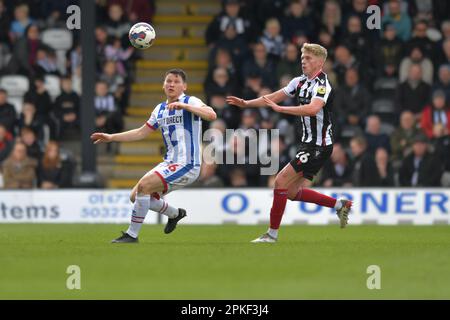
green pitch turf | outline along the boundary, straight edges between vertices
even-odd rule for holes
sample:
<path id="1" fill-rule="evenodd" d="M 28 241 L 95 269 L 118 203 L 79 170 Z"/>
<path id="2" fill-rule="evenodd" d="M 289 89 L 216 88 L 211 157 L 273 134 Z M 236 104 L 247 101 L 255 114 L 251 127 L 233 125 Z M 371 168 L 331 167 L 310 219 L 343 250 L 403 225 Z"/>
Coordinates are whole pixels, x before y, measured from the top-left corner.
<path id="1" fill-rule="evenodd" d="M 139 244 L 109 244 L 110 240 L 118 236 L 120 230 L 127 230 L 123 225 L 48 225 L 37 224 L 17 225 L 0 224 L 0 299 L 394 299 L 450 299 L 450 228 L 446 226 L 415 227 L 411 226 L 351 226 L 343 230 L 336 226 L 283 226 L 278 244 L 250 244 L 250 240 L 266 230 L 266 226 L 195 226 L 181 225 L 170 235 L 163 234 L 163 226 L 143 226 Z M 78 265 L 81 269 L 81 290 L 66 289 L 67 269 L 68 265 Z M 366 285 L 368 265 L 378 265 L 381 269 L 381 290 L 369 290 Z"/>

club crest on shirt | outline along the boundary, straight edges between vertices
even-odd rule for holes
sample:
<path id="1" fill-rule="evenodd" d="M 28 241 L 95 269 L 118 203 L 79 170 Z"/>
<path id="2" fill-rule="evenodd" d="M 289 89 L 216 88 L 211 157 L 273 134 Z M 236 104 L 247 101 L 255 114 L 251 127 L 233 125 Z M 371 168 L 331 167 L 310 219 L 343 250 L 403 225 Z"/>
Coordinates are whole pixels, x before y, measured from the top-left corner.
<path id="1" fill-rule="evenodd" d="M 326 87 L 324 86 L 319 86 L 317 90 L 317 93 L 323 95 L 326 93 Z"/>

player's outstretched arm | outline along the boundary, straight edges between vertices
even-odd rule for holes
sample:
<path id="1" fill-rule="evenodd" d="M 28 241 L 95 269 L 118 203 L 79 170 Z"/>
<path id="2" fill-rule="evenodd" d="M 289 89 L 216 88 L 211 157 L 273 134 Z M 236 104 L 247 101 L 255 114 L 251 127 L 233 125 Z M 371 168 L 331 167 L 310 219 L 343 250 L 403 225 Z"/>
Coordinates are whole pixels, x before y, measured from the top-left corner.
<path id="1" fill-rule="evenodd" d="M 325 104 L 323 100 L 317 98 L 313 98 L 309 104 L 300 106 L 286 106 L 284 107 L 280 106 L 273 101 L 268 98 L 269 97 L 264 96 L 263 98 L 266 104 L 271 107 L 274 111 L 287 114 L 299 116 L 315 116 Z"/>
<path id="2" fill-rule="evenodd" d="M 233 96 L 229 96 L 226 98 L 226 102 L 231 105 L 233 105 L 244 108 L 247 107 L 266 107 L 267 103 L 264 101 L 263 97 L 260 97 L 256 99 L 250 100 L 245 100 L 238 97 Z M 275 102 L 278 103 L 286 99 L 287 97 L 283 89 L 281 89 L 268 95 L 266 97 Z"/>
<path id="3" fill-rule="evenodd" d="M 145 124 L 142 127 L 120 133 L 113 134 L 101 133 L 93 133 L 90 138 L 95 144 L 113 142 L 125 142 L 142 140 L 143 139 L 154 130 Z"/>
<path id="4" fill-rule="evenodd" d="M 209 106 L 204 105 L 200 106 L 196 106 L 187 104 L 180 102 L 173 102 L 168 105 L 168 109 L 171 110 L 177 110 L 182 109 L 186 110 L 207 121 L 213 121 L 217 119 L 217 116 L 214 110 Z"/>

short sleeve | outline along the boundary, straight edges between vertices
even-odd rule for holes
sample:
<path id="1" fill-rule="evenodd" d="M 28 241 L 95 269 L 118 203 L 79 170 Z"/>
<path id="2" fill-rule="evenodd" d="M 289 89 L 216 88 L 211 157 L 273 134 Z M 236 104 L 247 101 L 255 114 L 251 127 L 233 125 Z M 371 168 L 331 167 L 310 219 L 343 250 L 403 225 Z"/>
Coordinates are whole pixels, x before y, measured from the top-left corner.
<path id="1" fill-rule="evenodd" d="M 201 107 L 205 105 L 206 105 L 202 100 L 194 96 L 191 96 L 188 101 L 188 104 L 191 105 L 195 106 L 196 107 Z"/>
<path id="2" fill-rule="evenodd" d="M 158 112 L 160 108 L 160 103 L 153 111 L 149 119 L 147 120 L 146 125 L 152 129 L 155 130 L 157 130 L 159 126 L 157 120 L 157 118 Z"/>
<path id="3" fill-rule="evenodd" d="M 300 81 L 300 77 L 296 77 L 291 80 L 286 87 L 283 88 L 284 93 L 291 98 L 294 97 L 297 89 L 297 87 Z"/>
<path id="4" fill-rule="evenodd" d="M 311 99 L 316 98 L 323 100 L 326 103 L 330 94 L 332 87 L 326 79 L 323 83 L 319 81 L 318 80 L 312 90 L 312 95 Z"/>

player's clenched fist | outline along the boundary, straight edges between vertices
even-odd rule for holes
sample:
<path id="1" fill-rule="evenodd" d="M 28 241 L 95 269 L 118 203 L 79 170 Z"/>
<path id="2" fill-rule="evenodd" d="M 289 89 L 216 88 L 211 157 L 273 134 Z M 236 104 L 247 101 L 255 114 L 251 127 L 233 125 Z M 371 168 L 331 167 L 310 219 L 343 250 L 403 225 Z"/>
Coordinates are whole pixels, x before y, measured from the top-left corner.
<path id="1" fill-rule="evenodd" d="M 94 144 L 96 144 L 104 142 L 111 142 L 112 140 L 112 136 L 111 134 L 101 133 L 93 133 L 90 137 L 92 141 L 93 139 Z"/>

